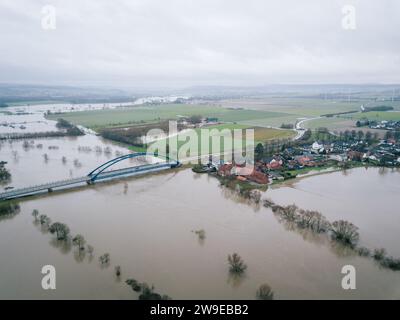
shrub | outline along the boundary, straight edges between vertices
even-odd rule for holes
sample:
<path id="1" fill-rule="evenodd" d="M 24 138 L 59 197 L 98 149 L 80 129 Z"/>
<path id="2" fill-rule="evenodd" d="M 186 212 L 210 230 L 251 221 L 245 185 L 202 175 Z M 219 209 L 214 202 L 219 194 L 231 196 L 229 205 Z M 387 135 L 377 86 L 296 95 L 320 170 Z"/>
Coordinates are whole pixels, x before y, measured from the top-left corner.
<path id="1" fill-rule="evenodd" d="M 383 248 L 379 248 L 381 249 L 375 249 L 372 256 L 376 261 L 380 261 L 383 260 L 386 254 L 386 250 Z"/>
<path id="2" fill-rule="evenodd" d="M 137 281 L 138 280 L 132 279 L 127 279 L 126 282 L 127 285 L 131 286 L 132 290 L 136 292 L 140 292 L 142 289 L 142 284 Z"/>
<path id="3" fill-rule="evenodd" d="M 258 299 L 263 300 L 272 300 L 274 295 L 274 294 L 269 285 L 267 284 L 262 284 L 257 291 L 257 293 L 256 294 Z"/>
<path id="4" fill-rule="evenodd" d="M 388 268 L 395 271 L 399 271 L 400 269 L 400 259 L 396 259 L 392 257 L 385 257 L 381 259 L 380 263 L 383 267 Z"/>
<path id="5" fill-rule="evenodd" d="M 198 230 L 197 231 L 196 229 L 195 234 L 197 234 L 199 239 L 202 240 L 204 240 L 206 236 L 206 234 L 204 230 L 202 229 Z"/>

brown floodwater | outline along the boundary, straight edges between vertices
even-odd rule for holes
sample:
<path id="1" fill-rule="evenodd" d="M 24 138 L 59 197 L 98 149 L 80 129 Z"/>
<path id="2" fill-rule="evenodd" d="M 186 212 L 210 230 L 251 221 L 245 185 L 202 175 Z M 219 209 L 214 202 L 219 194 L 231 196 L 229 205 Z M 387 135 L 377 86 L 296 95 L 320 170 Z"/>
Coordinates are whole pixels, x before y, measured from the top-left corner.
<path id="1" fill-rule="evenodd" d="M 335 298 L 400 298 L 400 278 L 398 273 L 380 268 L 371 260 L 350 255 L 321 238 L 294 230 L 280 224 L 269 209 L 252 206 L 242 201 L 229 191 L 220 187 L 216 178 L 195 174 L 190 169 L 99 185 L 89 188 L 21 201 L 21 212 L 12 218 L 0 221 L 0 249 L 1 255 L 0 298 L 91 298 L 134 299 L 138 296 L 122 282 L 131 277 L 155 285 L 157 291 L 178 299 L 253 299 L 259 285 L 266 282 L 273 288 L 276 298 L 298 299 Z M 346 198 L 361 199 L 365 188 L 356 185 L 367 175 L 362 169 L 355 169 L 345 176 L 337 173 L 303 179 L 292 188 L 269 189 L 264 196 L 273 198 L 277 202 L 296 202 L 303 207 L 318 208 L 330 218 L 345 218 L 359 224 L 363 241 L 372 241 L 381 225 L 367 227 L 355 218 L 360 214 L 373 223 L 379 220 L 370 216 L 389 214 L 395 220 L 383 219 L 383 229 L 379 230 L 382 240 L 375 245 L 384 245 L 395 253 L 396 246 L 391 241 L 399 231 L 398 217 L 394 211 L 382 210 L 375 214 L 375 207 L 362 207 L 363 211 L 341 210 L 349 205 L 340 200 Z M 49 216 L 52 220 L 67 223 L 73 234 L 81 233 L 94 248 L 94 258 L 79 257 L 76 249 L 59 246 L 52 235 L 41 231 L 40 227 L 35 225 L 30 214 L 34 208 Z M 399 172 L 391 172 L 382 176 L 377 169 L 368 169 L 369 190 L 386 209 L 398 207 L 400 201 L 387 190 L 398 184 Z M 245 276 L 237 280 L 228 274 L 227 254 L 238 251 L 248 265 Z M 345 291 L 341 289 L 341 267 L 347 264 L 355 265 L 357 272 L 357 290 Z M 55 265 L 57 273 L 57 289 L 48 291 L 41 290 L 41 267 L 46 264 Z M 102 269 L 97 260 L 98 256 L 106 252 L 111 254 L 111 266 Z M 113 265 L 120 265 L 122 269 L 121 280 L 116 279 L 113 273 Z M 314 195 L 313 202 L 301 200 L 305 189 Z M 205 229 L 206 237 L 203 242 L 191 231 Z M 337 183 L 355 185 L 349 190 L 337 187 Z M 323 182 L 332 187 L 316 187 Z M 285 201 L 285 192 L 292 201 Z M 311 192 L 311 188 L 317 188 L 317 194 Z M 337 190 L 333 195 L 327 194 L 332 190 Z M 358 208 L 356 200 L 352 208 Z"/>

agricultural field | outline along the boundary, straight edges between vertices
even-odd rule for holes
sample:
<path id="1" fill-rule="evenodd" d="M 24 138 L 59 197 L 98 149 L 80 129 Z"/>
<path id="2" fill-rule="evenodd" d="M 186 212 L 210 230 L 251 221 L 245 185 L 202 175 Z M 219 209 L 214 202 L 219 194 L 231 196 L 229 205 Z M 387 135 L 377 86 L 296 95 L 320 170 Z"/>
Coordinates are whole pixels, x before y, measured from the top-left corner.
<path id="1" fill-rule="evenodd" d="M 340 116 L 343 118 L 351 119 L 355 121 L 360 120 L 358 119 L 366 118 L 369 120 L 374 120 L 378 121 L 387 120 L 400 121 L 400 111 L 372 111 L 370 112 L 360 113 L 348 115 L 344 115 Z"/>
<path id="2" fill-rule="evenodd" d="M 227 140 L 224 139 L 228 136 L 233 137 L 233 130 L 238 129 L 242 130 L 242 137 L 241 141 L 232 141 L 237 146 L 242 146 L 246 140 L 246 134 L 245 129 L 254 129 L 254 145 L 268 141 L 266 140 L 279 139 L 287 139 L 293 137 L 296 133 L 292 130 L 286 130 L 258 127 L 254 127 L 238 124 L 221 124 L 200 128 L 194 129 L 198 138 L 197 145 L 197 150 L 205 155 L 216 150 L 211 150 L 213 144 L 215 144 L 216 138 L 220 140 L 220 148 L 219 152 L 232 150 L 232 146 L 224 146 Z M 178 135 L 178 150 L 188 142 L 188 131 L 184 131 Z M 210 136 L 208 146 L 201 141 L 202 137 L 201 130 L 205 129 L 216 131 L 210 132 Z M 160 145 L 167 143 L 166 139 L 162 139 L 157 142 Z M 131 150 L 140 151 L 136 147 L 132 147 Z"/>
<path id="3" fill-rule="evenodd" d="M 262 118 L 247 120 L 237 122 L 240 124 L 253 126 L 266 127 L 274 127 L 278 128 L 283 124 L 294 124 L 300 119 L 304 118 L 304 116 L 298 115 L 286 114 L 288 115 L 278 117 L 274 117 Z"/>
<path id="4" fill-rule="evenodd" d="M 256 127 L 248 125 L 240 124 L 223 124 L 219 125 L 214 125 L 205 128 L 210 129 L 216 129 L 220 130 L 227 129 L 231 130 L 238 129 L 244 130 L 247 129 L 254 129 L 254 139 L 256 143 L 263 143 L 268 140 L 277 139 L 286 139 L 294 136 L 295 132 L 292 130 L 276 129 L 272 128 Z M 199 132 L 200 128 L 195 130 Z"/>
<path id="5" fill-rule="evenodd" d="M 110 110 L 98 110 L 49 115 L 48 118 L 54 120 L 62 118 L 74 124 L 78 124 L 93 129 L 130 124 L 152 122 L 156 122 L 160 120 L 177 119 L 182 116 L 201 115 L 205 117 L 215 117 L 222 122 L 234 122 L 245 121 L 263 118 L 284 117 L 286 114 L 279 112 L 275 112 L 252 110 L 233 110 L 215 106 L 207 105 L 167 104 L 169 105 L 163 105 L 145 106 L 121 108 Z"/>
<path id="6" fill-rule="evenodd" d="M 330 113 L 334 113 L 345 112 L 353 110 L 358 110 L 364 102 L 356 100 L 354 101 L 345 101 L 317 98 L 284 97 L 269 97 L 271 98 L 248 99 L 222 100 L 221 105 L 225 107 L 240 107 L 263 111 L 277 112 L 277 111 L 301 117 L 314 117 Z"/>
<path id="7" fill-rule="evenodd" d="M 304 127 L 308 129 L 316 129 L 322 127 L 328 128 L 330 130 L 337 130 L 339 131 L 345 129 L 343 128 L 355 127 L 355 121 L 339 117 L 322 117 L 324 118 L 320 118 L 313 120 L 307 121 L 304 123 Z"/>

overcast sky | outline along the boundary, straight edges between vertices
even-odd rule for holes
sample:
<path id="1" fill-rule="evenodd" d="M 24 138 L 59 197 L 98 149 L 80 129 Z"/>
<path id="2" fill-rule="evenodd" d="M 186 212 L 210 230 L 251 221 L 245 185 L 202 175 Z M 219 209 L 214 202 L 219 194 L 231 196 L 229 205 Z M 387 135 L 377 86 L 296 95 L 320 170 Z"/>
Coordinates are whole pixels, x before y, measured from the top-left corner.
<path id="1" fill-rule="evenodd" d="M 302 0 L 195 0 L 66 0 L 60 1 L 0 0 L 0 82 L 10 83 L 135 86 L 246 85 L 259 85 L 285 83 L 400 83 L 400 0 Z M 41 11 L 44 5 L 52 5 L 56 10 L 56 29 L 42 29 L 42 19 L 46 16 Z M 354 5 L 356 29 L 343 29 L 343 5 Z"/>

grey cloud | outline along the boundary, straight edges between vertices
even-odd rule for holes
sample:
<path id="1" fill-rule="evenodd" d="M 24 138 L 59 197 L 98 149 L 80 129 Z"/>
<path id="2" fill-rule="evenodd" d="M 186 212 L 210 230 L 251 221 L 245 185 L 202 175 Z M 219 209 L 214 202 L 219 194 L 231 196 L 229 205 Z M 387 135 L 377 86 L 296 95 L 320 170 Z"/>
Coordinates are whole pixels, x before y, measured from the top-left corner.
<path id="1" fill-rule="evenodd" d="M 286 0 L 264 1 L 200 0 L 196 1 L 180 0 L 134 0 L 41 1 L 19 0 L 2 0 L 0 7 L 0 82 L 49 83 L 72 84 L 89 83 L 131 86 L 215 84 L 257 85 L 271 83 L 341 83 L 345 82 L 364 83 L 370 82 L 393 83 L 400 81 L 400 20 L 400 3 L 395 0 L 374 1 L 338 0 L 329 1 L 311 0 L 306 1 Z M 57 9 L 57 30 L 46 31 L 41 28 L 41 7 L 50 4 Z M 349 32 L 341 28 L 342 6 L 347 4 L 355 5 L 358 28 Z"/>

